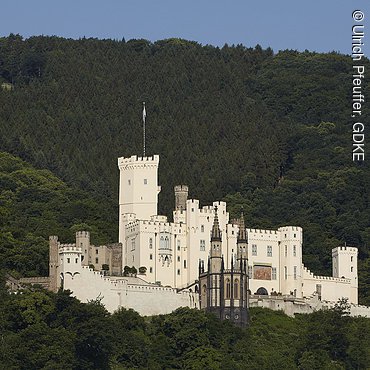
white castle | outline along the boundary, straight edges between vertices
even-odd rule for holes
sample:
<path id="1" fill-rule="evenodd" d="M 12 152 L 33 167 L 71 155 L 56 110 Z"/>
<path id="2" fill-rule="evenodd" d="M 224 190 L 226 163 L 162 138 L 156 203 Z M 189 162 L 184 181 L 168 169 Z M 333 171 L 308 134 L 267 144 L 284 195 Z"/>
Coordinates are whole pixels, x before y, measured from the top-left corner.
<path id="1" fill-rule="evenodd" d="M 162 188 L 158 184 L 159 156 L 118 158 L 120 175 L 119 198 L 119 244 L 96 247 L 91 245 L 89 232 L 77 232 L 75 244 L 61 245 L 55 237 L 50 237 L 50 288 L 55 290 L 61 287 L 72 290 L 75 296 L 83 301 L 100 298 L 109 310 L 113 311 L 120 307 L 133 308 L 142 314 L 147 315 L 170 312 L 180 306 L 199 307 L 198 266 L 206 264 L 210 253 L 210 238 L 216 207 L 222 236 L 221 245 L 225 266 L 229 266 L 236 258 L 239 226 L 245 224 L 239 220 L 230 222 L 225 202 L 218 201 L 201 208 L 198 200 L 188 199 L 188 187 L 184 185 L 175 186 L 175 208 L 172 222 L 168 221 L 167 216 L 157 215 L 158 195 Z M 338 299 L 345 298 L 354 307 L 358 302 L 357 247 L 340 246 L 332 250 L 332 276 L 316 276 L 302 264 L 302 228 L 297 226 L 284 226 L 276 230 L 246 229 L 250 305 L 260 305 L 284 310 L 288 313 L 307 312 L 323 307 L 323 301 L 328 306 L 333 305 Z M 124 266 L 135 267 L 139 276 L 121 276 Z"/>

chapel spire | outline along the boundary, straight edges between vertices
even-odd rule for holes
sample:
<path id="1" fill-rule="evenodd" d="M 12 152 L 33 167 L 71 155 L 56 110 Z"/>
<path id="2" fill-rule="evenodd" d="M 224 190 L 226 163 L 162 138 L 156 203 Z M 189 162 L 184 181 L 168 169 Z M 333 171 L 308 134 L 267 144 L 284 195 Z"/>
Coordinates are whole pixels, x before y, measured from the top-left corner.
<path id="1" fill-rule="evenodd" d="M 245 227 L 244 216 L 242 211 L 241 214 L 239 221 L 239 229 L 237 238 L 237 242 L 240 243 L 247 243 L 246 229 Z"/>
<path id="2" fill-rule="evenodd" d="M 213 224 L 212 229 L 211 238 L 211 242 L 216 241 L 221 241 L 221 232 L 219 227 L 219 223 L 217 211 L 217 206 L 215 206 L 215 215 Z"/>

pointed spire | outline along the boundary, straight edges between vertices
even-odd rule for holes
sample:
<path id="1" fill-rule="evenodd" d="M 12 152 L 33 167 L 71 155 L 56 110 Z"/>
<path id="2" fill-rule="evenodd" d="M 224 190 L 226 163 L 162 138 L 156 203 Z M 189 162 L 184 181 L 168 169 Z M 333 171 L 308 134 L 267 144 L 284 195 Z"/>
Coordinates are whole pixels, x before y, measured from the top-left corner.
<path id="1" fill-rule="evenodd" d="M 244 220 L 243 210 L 241 213 L 241 216 L 239 222 L 239 229 L 237 238 L 237 242 L 240 243 L 244 242 L 245 244 L 247 241 L 246 230 Z"/>
<path id="2" fill-rule="evenodd" d="M 217 211 L 217 205 L 215 208 L 215 215 L 212 230 L 211 238 L 211 242 L 214 241 L 221 241 L 221 232 L 219 227 L 219 223 Z"/>

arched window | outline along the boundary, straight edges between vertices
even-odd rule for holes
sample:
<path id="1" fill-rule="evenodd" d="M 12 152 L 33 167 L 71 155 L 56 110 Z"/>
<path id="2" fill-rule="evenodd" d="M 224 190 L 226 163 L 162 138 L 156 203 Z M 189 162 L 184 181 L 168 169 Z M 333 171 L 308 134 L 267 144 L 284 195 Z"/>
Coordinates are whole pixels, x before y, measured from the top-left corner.
<path id="1" fill-rule="evenodd" d="M 240 280 L 236 279 L 234 281 L 234 298 L 237 299 L 239 298 L 239 281 Z"/>
<path id="2" fill-rule="evenodd" d="M 231 295 L 231 288 L 230 279 L 227 278 L 226 281 L 226 295 L 225 297 L 226 299 L 230 299 Z"/>
<path id="3" fill-rule="evenodd" d="M 201 308 L 205 308 L 207 305 L 207 286 L 204 284 L 201 289 Z"/>

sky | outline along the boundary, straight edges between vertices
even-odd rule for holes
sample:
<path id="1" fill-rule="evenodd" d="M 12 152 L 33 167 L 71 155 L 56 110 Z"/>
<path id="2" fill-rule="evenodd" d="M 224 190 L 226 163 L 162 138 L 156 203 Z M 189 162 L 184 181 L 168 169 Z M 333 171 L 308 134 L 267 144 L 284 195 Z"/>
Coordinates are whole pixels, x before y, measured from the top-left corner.
<path id="1" fill-rule="evenodd" d="M 232 0 L 108 0 L 0 0 L 0 36 L 6 36 L 13 33 L 28 37 L 36 35 L 54 35 L 77 39 L 83 37 L 122 39 L 142 38 L 154 41 L 167 38 L 176 37 L 218 46 L 240 44 L 250 47 L 260 44 L 263 48 L 270 47 L 276 52 L 283 49 L 306 50 L 324 52 L 336 51 L 347 54 L 351 54 L 352 14 L 353 10 L 361 10 L 365 15 L 365 39 L 364 54 L 370 57 L 370 0 L 364 0 Z"/>

